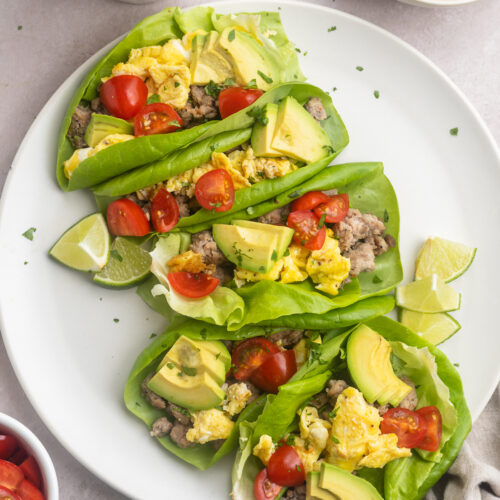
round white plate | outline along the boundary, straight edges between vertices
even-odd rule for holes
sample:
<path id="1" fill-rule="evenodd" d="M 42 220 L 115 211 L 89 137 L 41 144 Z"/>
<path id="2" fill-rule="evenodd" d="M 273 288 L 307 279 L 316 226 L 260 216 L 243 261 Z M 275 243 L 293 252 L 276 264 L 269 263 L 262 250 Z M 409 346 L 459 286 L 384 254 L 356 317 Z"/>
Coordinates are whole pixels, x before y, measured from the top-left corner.
<path id="1" fill-rule="evenodd" d="M 225 498 L 230 490 L 230 457 L 204 474 L 172 456 L 148 436 L 147 428 L 126 410 L 122 402 L 122 389 L 135 358 L 149 342 L 150 333 L 159 333 L 164 326 L 164 320 L 148 309 L 132 291 L 110 291 L 94 285 L 87 276 L 62 267 L 48 258 L 47 251 L 67 227 L 96 208 L 88 192 L 62 193 L 55 182 L 55 152 L 60 123 L 72 95 L 88 70 L 106 52 L 106 47 L 78 69 L 56 92 L 38 116 L 18 152 L 3 193 L 0 220 L 0 286 L 1 328 L 8 353 L 20 382 L 38 413 L 62 444 L 90 470 L 117 489 L 134 498 L 171 498 L 175 490 L 175 498 Z M 455 315 L 464 328 L 442 347 L 459 367 L 472 413 L 475 419 L 485 405 L 499 377 L 499 346 L 496 329 L 498 300 L 495 288 L 500 281 L 500 269 L 496 262 L 500 239 L 496 224 L 500 217 L 500 155 L 487 129 L 461 93 L 436 67 L 407 45 L 385 31 L 352 16 L 327 8 L 289 2 L 254 2 L 217 2 L 218 12 L 256 11 L 280 8 L 288 35 L 302 51 L 301 64 L 310 81 L 329 91 L 350 132 L 351 142 L 337 161 L 382 160 L 399 197 L 401 209 L 401 248 L 407 282 L 411 280 L 416 253 L 427 236 L 434 234 L 479 247 L 475 262 L 466 274 L 451 285 L 463 292 L 462 309 Z M 33 242 L 23 237 L 22 232 L 36 226 Z M 458 136 L 451 136 L 448 130 L 459 127 Z"/>

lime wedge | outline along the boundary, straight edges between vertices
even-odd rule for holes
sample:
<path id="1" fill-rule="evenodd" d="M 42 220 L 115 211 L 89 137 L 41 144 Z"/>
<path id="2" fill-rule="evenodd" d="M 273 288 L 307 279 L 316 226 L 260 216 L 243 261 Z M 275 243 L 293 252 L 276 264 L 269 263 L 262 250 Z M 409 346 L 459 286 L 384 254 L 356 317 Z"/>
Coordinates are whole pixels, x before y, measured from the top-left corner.
<path id="1" fill-rule="evenodd" d="M 434 237 L 427 240 L 420 251 L 416 261 L 415 279 L 418 280 L 436 274 L 446 283 L 454 280 L 464 273 L 472 263 L 476 252 L 476 248 L 472 248 L 460 243 L 453 242 L 439 237 Z"/>
<path id="2" fill-rule="evenodd" d="M 49 251 L 49 255 L 68 267 L 81 271 L 99 271 L 106 265 L 109 256 L 110 238 L 105 220 L 102 214 L 96 213 L 84 218 L 67 230 L 59 239 Z"/>
<path id="3" fill-rule="evenodd" d="M 97 273 L 94 277 L 94 281 L 99 284 L 110 287 L 125 287 L 134 285 L 145 278 L 149 273 L 152 260 L 150 254 L 139 246 L 125 238 L 117 237 L 112 244 L 111 248 L 109 261 L 101 272 Z"/>
<path id="4" fill-rule="evenodd" d="M 460 294 L 452 288 L 444 283 L 435 273 L 433 275 L 411 283 L 406 285 L 400 286 L 396 289 L 396 304 L 401 307 L 414 311 L 428 313 L 434 313 L 445 312 L 459 309 L 460 305 Z"/>
<path id="5" fill-rule="evenodd" d="M 418 334 L 427 341 L 435 345 L 442 343 L 458 331 L 461 327 L 457 321 L 447 313 L 441 313 L 429 314 L 400 309 L 400 322 L 405 326 Z"/>

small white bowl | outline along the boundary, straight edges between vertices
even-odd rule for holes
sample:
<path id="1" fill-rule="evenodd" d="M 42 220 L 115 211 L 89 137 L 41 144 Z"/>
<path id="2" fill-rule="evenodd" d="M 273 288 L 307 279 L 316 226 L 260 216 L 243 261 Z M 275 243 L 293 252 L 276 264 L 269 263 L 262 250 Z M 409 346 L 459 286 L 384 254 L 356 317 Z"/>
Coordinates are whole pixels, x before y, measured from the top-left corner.
<path id="1" fill-rule="evenodd" d="M 18 421 L 6 414 L 0 413 L 0 434 L 8 434 L 17 438 L 20 443 L 25 449 L 30 456 L 31 454 L 38 464 L 42 475 L 43 487 L 43 491 L 46 500 L 59 500 L 59 491 L 57 477 L 55 469 L 51 459 L 45 448 L 37 437 L 28 428 Z"/>
<path id="2" fill-rule="evenodd" d="M 418 6 L 431 7 L 449 7 L 462 5 L 470 3 L 477 1 L 478 0 L 398 0 L 401 2 L 409 4 Z"/>

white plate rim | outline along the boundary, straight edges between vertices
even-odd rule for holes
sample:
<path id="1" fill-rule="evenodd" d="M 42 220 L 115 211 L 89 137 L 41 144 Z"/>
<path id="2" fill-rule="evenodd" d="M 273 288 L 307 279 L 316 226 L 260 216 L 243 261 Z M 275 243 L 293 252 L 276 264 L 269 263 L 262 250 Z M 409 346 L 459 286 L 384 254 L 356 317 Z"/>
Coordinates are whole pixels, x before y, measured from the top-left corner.
<path id="1" fill-rule="evenodd" d="M 309 3 L 299 0 L 265 0 L 272 9 L 286 5 L 294 6 L 298 5 L 308 9 L 329 13 L 334 10 L 337 16 L 343 17 L 361 25 L 366 29 L 375 31 L 413 54 L 429 69 L 442 79 L 447 85 L 460 99 L 470 113 L 489 144 L 496 157 L 498 165 L 500 166 L 500 150 L 491 132 L 478 112 L 459 88 L 437 65 L 408 43 L 386 30 L 357 16 L 336 9 Z M 20 384 L 33 407 L 43 422 L 64 448 L 88 470 L 114 489 L 128 496 L 128 492 L 103 474 L 83 457 L 79 451 L 73 448 L 70 442 L 54 428 L 38 403 L 36 396 L 30 391 L 28 383 L 19 364 L 12 347 L 6 334 L 4 307 L 0 301 L 0 330 L 7 354 Z M 3 194 L 8 191 L 12 178 L 12 174 L 24 150 L 30 142 L 30 138 L 45 113 L 49 112 L 52 103 L 57 97 L 60 91 L 69 85 L 74 73 L 80 69 L 81 64 L 56 90 L 43 107 L 28 130 L 13 160 L 5 182 L 0 200 L 0 235 L 2 231 L 3 209 L 6 198 Z M 500 365 L 497 370 L 496 380 L 492 380 L 477 409 L 471 412 L 473 424 L 482 412 L 500 381 Z M 197 6 L 210 6 L 216 8 L 220 6 L 228 6 L 248 5 L 250 0 L 224 0 L 211 3 L 204 3 Z M 83 63 L 95 62 L 125 36 L 125 34 L 118 37 L 98 51 Z"/>

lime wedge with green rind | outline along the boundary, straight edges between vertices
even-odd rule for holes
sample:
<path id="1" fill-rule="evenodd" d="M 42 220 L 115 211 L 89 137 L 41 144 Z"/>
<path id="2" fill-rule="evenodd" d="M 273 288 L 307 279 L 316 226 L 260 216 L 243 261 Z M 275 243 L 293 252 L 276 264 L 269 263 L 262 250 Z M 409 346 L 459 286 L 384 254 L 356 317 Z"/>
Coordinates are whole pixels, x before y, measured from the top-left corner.
<path id="1" fill-rule="evenodd" d="M 434 275 L 413 282 L 406 285 L 399 286 L 396 290 L 396 305 L 413 311 L 427 313 L 436 313 L 452 311 L 460 308 L 460 294 L 448 285 L 435 274 Z"/>
<path id="2" fill-rule="evenodd" d="M 445 283 L 450 282 L 462 275 L 469 267 L 473 261 L 477 249 L 458 243 L 437 237 L 427 239 L 417 257 L 416 264 L 415 279 L 419 280 L 436 273 Z"/>
<path id="3" fill-rule="evenodd" d="M 431 314 L 412 311 L 404 309 L 400 309 L 400 314 L 399 319 L 402 324 L 413 331 L 418 334 L 424 339 L 434 345 L 437 345 L 443 342 L 460 330 L 461 326 L 452 316 L 446 313 L 437 313 Z"/>
<path id="4" fill-rule="evenodd" d="M 110 257 L 108 262 L 102 271 L 98 273 L 94 276 L 94 281 L 101 285 L 109 287 L 127 287 L 132 286 L 143 280 L 149 274 L 152 260 L 150 254 L 145 250 L 136 244 L 122 237 L 117 237 L 113 242 L 111 246 Z"/>
<path id="5" fill-rule="evenodd" d="M 49 255 L 68 267 L 81 271 L 92 271 L 97 272 L 104 268 L 109 259 L 110 238 L 105 219 L 101 213 L 94 213 L 84 218 L 68 229 L 59 239 L 49 251 Z"/>

